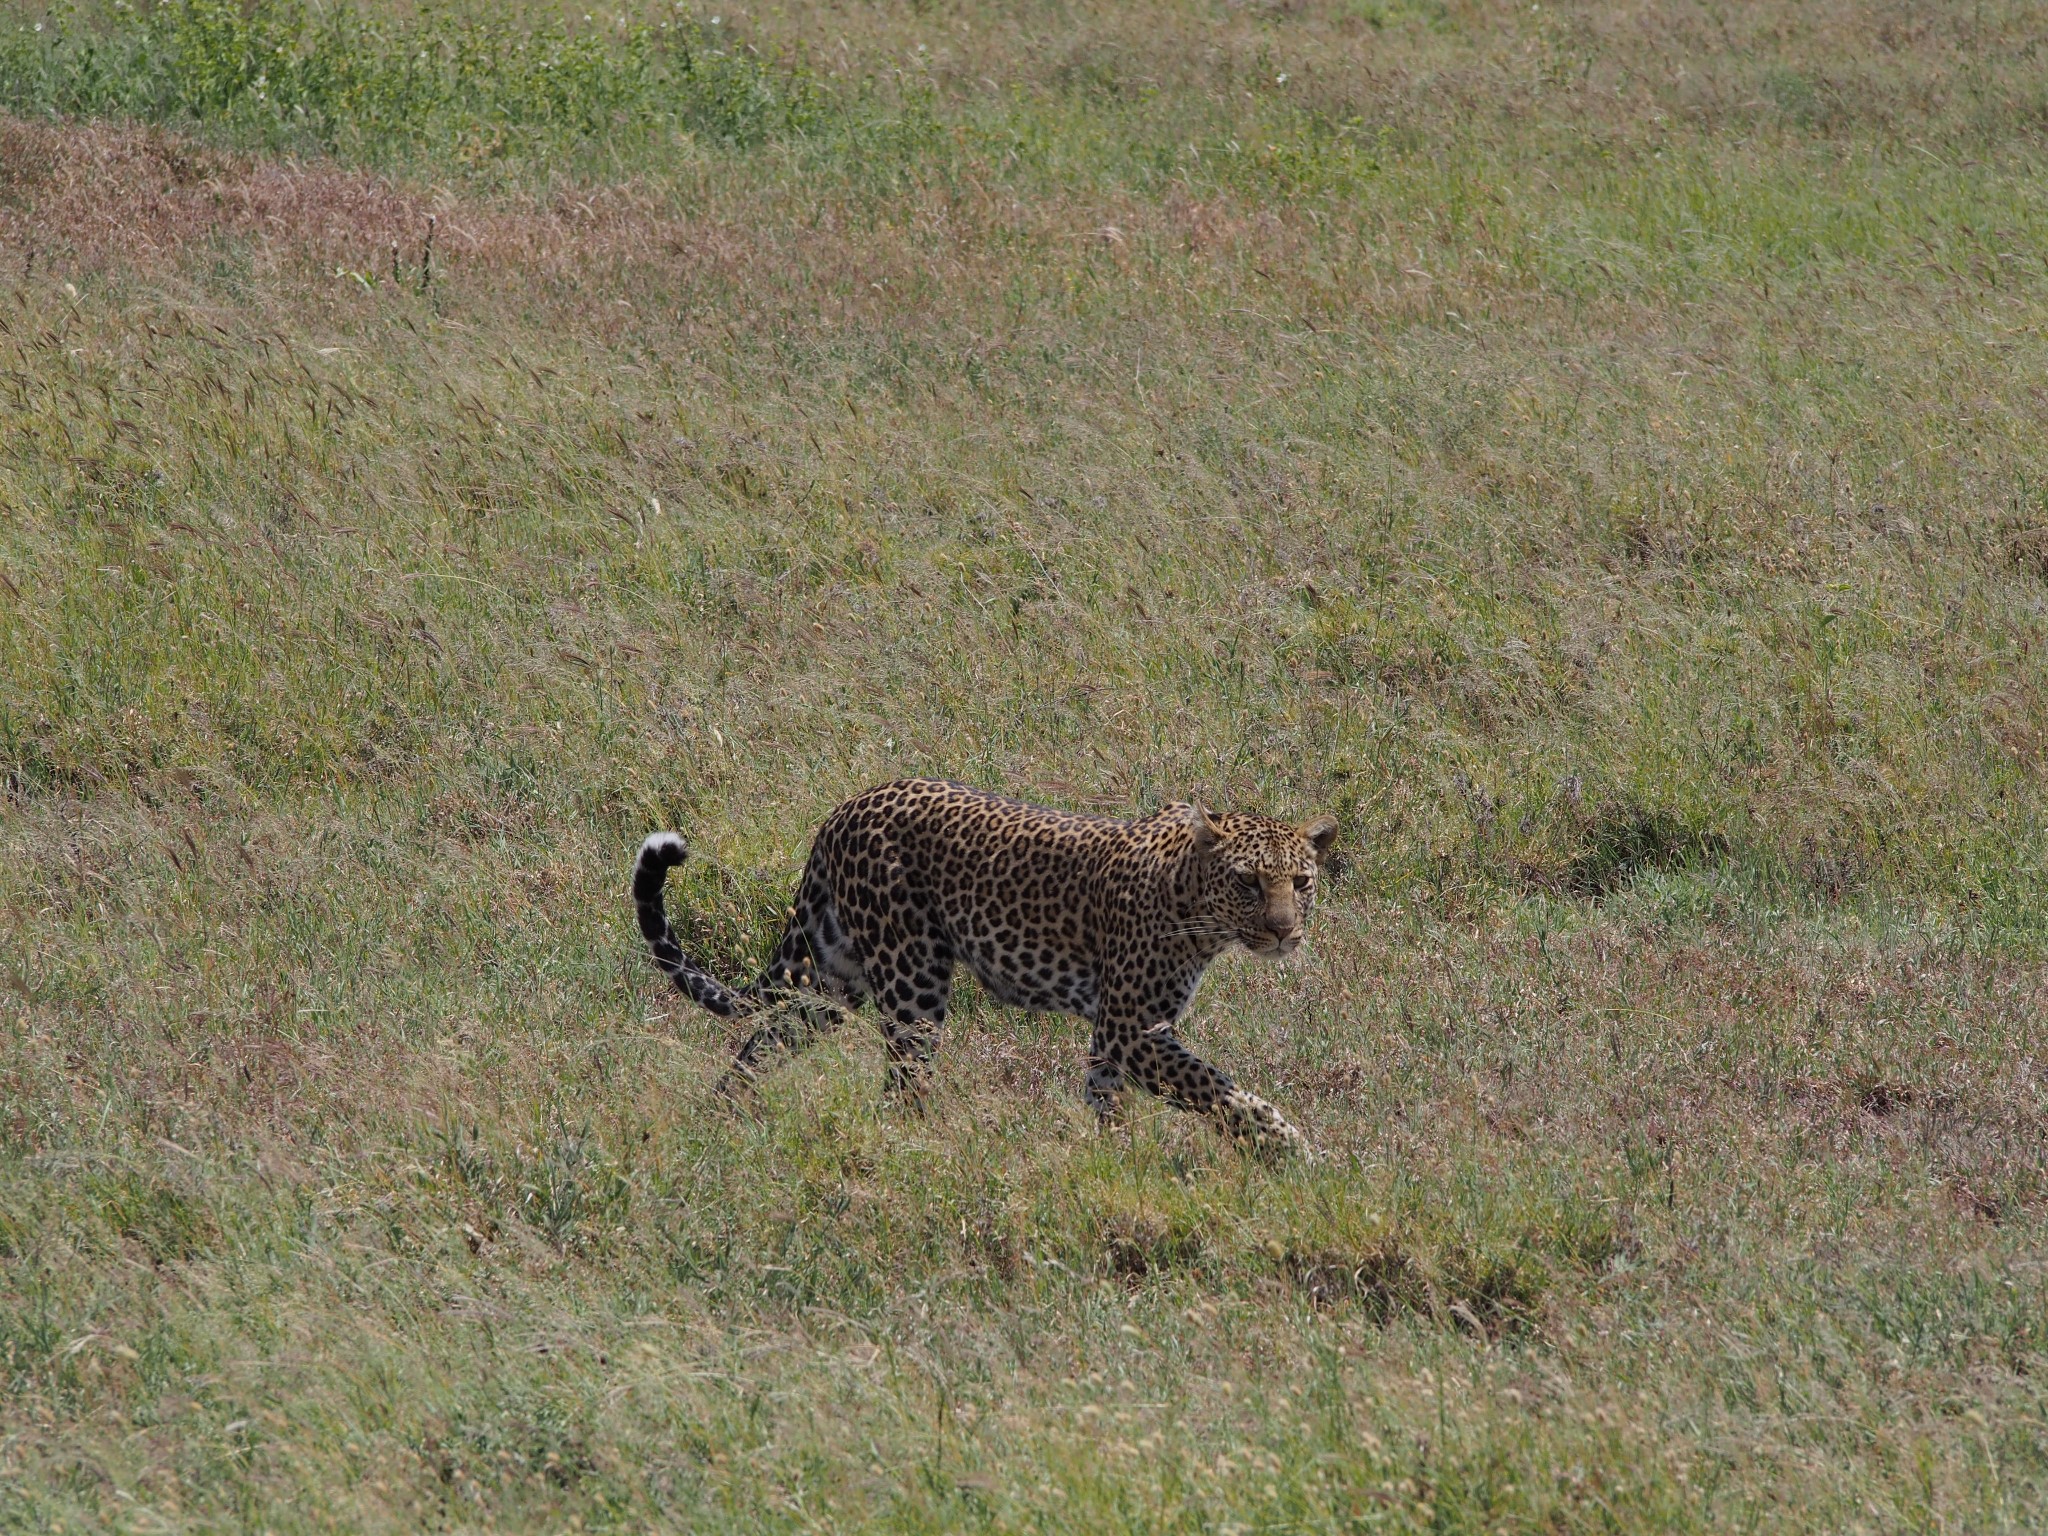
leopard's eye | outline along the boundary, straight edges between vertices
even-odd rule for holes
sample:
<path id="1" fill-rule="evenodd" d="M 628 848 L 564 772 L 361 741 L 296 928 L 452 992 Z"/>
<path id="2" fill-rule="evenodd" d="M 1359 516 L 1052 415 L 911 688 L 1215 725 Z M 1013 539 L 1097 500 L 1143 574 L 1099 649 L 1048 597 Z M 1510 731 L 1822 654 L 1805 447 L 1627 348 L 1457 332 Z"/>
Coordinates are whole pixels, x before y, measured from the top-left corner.
<path id="1" fill-rule="evenodd" d="M 1295 890 L 1304 890 L 1308 888 L 1311 882 L 1310 877 L 1304 874 L 1298 874 L 1292 878 Z"/>
<path id="2" fill-rule="evenodd" d="M 1263 884 L 1258 875 L 1247 871 L 1240 871 L 1237 876 L 1240 885 L 1248 894 L 1263 894 Z"/>

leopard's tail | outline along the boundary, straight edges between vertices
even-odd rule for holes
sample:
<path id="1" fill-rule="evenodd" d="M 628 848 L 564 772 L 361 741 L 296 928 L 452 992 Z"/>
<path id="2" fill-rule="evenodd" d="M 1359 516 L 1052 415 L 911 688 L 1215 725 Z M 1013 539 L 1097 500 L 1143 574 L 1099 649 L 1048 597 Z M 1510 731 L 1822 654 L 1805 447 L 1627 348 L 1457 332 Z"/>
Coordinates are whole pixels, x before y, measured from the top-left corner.
<path id="1" fill-rule="evenodd" d="M 655 962 L 680 990 L 715 1015 L 730 1018 L 749 1010 L 751 999 L 744 993 L 725 985 L 684 954 L 664 912 L 663 889 L 668 869 L 685 861 L 688 849 L 682 838 L 671 831 L 650 835 L 641 846 L 634 865 L 632 885 L 639 925 Z"/>

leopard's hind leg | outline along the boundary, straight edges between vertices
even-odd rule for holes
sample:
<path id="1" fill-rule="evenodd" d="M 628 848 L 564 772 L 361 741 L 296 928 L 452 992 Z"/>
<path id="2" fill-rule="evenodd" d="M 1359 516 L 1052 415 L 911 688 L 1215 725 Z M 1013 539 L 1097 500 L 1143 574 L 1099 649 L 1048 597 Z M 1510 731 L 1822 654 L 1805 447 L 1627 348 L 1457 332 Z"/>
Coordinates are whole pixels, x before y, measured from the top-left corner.
<path id="1" fill-rule="evenodd" d="M 797 1052 L 838 1027 L 865 993 L 860 971 L 852 956 L 849 936 L 839 919 L 829 891 L 813 871 L 807 871 L 772 959 L 747 990 L 763 1020 L 739 1047 L 717 1088 L 730 1097 L 751 1087 L 769 1060 L 780 1052 Z"/>
<path id="2" fill-rule="evenodd" d="M 934 1057 L 949 1008 L 955 957 L 943 938 L 891 917 L 880 924 L 881 939 L 866 968 L 872 994 L 881 1014 L 884 1043 L 889 1062 L 888 1094 L 921 1109 L 928 1098 Z"/>
<path id="3" fill-rule="evenodd" d="M 928 1097 L 933 1059 L 948 1014 L 956 956 L 949 939 L 899 891 L 895 899 L 868 910 L 853 925 L 853 940 L 861 957 L 864 988 L 880 1012 L 884 1045 L 889 1060 L 888 1093 L 920 1108 Z"/>

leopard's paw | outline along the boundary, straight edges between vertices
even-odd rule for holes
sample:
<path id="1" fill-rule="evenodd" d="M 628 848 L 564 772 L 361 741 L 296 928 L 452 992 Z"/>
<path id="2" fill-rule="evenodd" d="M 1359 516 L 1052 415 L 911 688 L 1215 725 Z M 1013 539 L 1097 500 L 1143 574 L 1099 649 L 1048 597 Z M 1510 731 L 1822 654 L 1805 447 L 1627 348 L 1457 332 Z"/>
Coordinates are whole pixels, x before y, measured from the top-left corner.
<path id="1" fill-rule="evenodd" d="M 1231 1089 L 1217 1104 L 1215 1115 L 1224 1133 L 1240 1146 L 1263 1158 L 1274 1159 L 1289 1156 L 1309 1157 L 1310 1149 L 1307 1139 L 1268 1102 L 1241 1089 Z"/>
<path id="2" fill-rule="evenodd" d="M 1099 1128 L 1106 1132 L 1126 1125 L 1124 1101 L 1124 1081 L 1121 1073 L 1103 1066 L 1092 1066 L 1084 1080 L 1083 1101 L 1095 1114 Z"/>

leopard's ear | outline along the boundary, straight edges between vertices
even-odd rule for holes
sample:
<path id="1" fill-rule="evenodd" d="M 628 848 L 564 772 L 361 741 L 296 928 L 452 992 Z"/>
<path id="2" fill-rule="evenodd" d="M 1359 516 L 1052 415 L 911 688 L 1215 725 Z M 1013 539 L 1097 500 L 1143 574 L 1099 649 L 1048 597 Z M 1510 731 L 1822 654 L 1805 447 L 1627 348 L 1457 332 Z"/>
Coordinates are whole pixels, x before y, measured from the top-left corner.
<path id="1" fill-rule="evenodd" d="M 1313 845 L 1318 862 L 1323 861 L 1335 841 L 1338 830 L 1338 823 L 1334 816 L 1325 814 L 1314 817 L 1300 828 L 1301 834 Z"/>
<path id="2" fill-rule="evenodd" d="M 1222 836 L 1223 830 L 1219 820 L 1204 806 L 1197 802 L 1189 804 L 1190 821 L 1195 849 L 1206 851 L 1215 846 Z"/>

